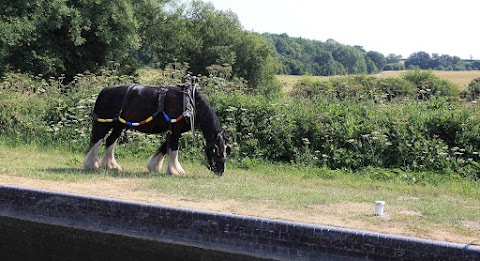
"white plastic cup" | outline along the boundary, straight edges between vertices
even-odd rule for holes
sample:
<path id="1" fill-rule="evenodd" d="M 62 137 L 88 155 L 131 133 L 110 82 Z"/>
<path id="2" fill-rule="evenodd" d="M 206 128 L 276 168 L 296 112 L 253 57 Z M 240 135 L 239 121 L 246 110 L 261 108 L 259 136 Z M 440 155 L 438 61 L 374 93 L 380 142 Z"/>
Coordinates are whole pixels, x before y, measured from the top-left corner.
<path id="1" fill-rule="evenodd" d="M 383 201 L 376 201 L 374 202 L 375 204 L 375 215 L 378 216 L 383 216 L 384 214 L 384 208 L 385 202 Z"/>

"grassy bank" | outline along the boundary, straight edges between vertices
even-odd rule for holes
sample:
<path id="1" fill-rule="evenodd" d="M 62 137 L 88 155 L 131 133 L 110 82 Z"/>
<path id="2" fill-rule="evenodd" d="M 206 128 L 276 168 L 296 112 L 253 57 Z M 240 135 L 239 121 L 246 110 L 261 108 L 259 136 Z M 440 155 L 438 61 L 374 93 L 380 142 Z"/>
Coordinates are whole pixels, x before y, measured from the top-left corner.
<path id="1" fill-rule="evenodd" d="M 81 169 L 82 154 L 69 152 L 52 148 L 30 145 L 12 146 L 0 140 L 0 183 L 126 199 L 191 208 L 198 208 L 218 211 L 331 225 L 434 239 L 468 243 L 480 238 L 480 186 L 478 182 L 443 178 L 431 179 L 432 173 L 411 173 L 389 170 L 367 169 L 355 176 L 343 171 L 290 165 L 259 163 L 254 164 L 247 170 L 230 165 L 222 178 L 215 177 L 198 161 L 186 161 L 181 157 L 181 162 L 190 175 L 180 178 L 146 172 L 145 164 L 147 160 L 125 156 L 120 156 L 117 161 L 125 168 L 123 172 L 102 171 L 98 172 L 88 172 Z M 374 217 L 374 200 L 386 200 L 385 217 Z M 419 179 L 414 184 L 410 179 Z"/>

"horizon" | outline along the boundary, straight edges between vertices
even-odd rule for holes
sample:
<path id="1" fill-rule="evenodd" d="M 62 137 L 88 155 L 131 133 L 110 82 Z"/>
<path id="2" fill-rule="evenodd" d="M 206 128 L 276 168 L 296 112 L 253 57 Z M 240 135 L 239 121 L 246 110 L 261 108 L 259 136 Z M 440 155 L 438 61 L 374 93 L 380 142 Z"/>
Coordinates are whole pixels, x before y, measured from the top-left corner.
<path id="1" fill-rule="evenodd" d="M 245 0 L 241 1 L 227 0 L 201 0 L 213 4 L 216 10 L 230 10 L 236 14 L 244 30 L 260 33 L 285 34 L 291 37 L 295 37 L 321 41 L 332 39 L 344 45 L 361 46 L 367 51 L 377 51 L 386 56 L 392 54 L 401 55 L 404 60 L 412 54 L 422 51 L 431 54 L 457 56 L 464 60 L 480 60 L 480 45 L 471 25 L 476 23 L 476 7 L 480 5 L 471 0 L 457 0 L 453 6 L 450 2 L 438 2 L 432 3 L 410 0 L 384 2 L 379 0 L 368 0 L 361 2 L 353 0 L 341 0 L 323 3 L 315 0 L 298 0 L 294 1 L 280 0 Z M 409 14 L 405 18 L 401 14 Z"/>

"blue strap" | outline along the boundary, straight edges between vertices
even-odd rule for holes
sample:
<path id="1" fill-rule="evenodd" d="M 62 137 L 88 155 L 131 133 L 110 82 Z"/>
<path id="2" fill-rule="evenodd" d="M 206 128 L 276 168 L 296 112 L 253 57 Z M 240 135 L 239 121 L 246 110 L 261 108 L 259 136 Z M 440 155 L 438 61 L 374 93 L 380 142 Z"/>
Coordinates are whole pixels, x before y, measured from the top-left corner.
<path id="1" fill-rule="evenodd" d="M 168 115 L 164 112 L 163 111 L 163 115 L 165 119 L 169 122 L 170 122 L 170 119 Z"/>

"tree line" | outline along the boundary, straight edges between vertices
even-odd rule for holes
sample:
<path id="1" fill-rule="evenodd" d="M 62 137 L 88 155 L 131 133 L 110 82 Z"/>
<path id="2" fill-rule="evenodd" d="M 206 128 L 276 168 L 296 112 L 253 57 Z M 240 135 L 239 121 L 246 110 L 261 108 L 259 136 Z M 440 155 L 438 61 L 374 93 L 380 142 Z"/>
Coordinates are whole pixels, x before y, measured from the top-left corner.
<path id="1" fill-rule="evenodd" d="M 174 0 L 80 0 L 76 1 L 56 0 L 25 0 L 23 1 L 0 1 L 0 74 L 9 71 L 19 71 L 47 77 L 64 75 L 66 79 L 71 79 L 76 75 L 83 72 L 100 73 L 106 69 L 122 74 L 135 72 L 136 68 L 148 66 L 160 69 L 170 63 L 188 64 L 192 74 L 214 75 L 220 74 L 225 77 L 242 77 L 252 86 L 268 85 L 278 70 L 272 47 L 257 33 L 244 31 L 237 17 L 233 12 L 216 10 L 212 4 L 196 0 L 186 3 Z"/>
<path id="2" fill-rule="evenodd" d="M 216 10 L 212 4 L 197 0 L 183 3 L 178 0 L 119 0 L 115 1 L 101 0 L 24 0 L 20 1 L 0 1 L 0 75 L 9 71 L 18 71 L 48 77 L 62 76 L 71 81 L 79 72 L 101 73 L 106 70 L 120 74 L 133 74 L 140 67 L 164 68 L 168 64 L 188 64 L 190 73 L 196 74 L 245 79 L 250 87 L 270 88 L 275 85 L 274 74 L 313 75 L 334 75 L 376 73 L 383 70 L 397 70 L 412 67 L 452 70 L 480 69 L 480 61 L 465 62 L 459 58 L 422 52 L 412 54 L 404 63 L 400 62 L 401 56 L 393 54 L 385 55 L 375 51 L 366 51 L 363 47 L 344 45 L 333 40 L 320 41 L 289 37 L 285 34 L 260 34 L 244 30 L 236 14 L 230 11 Z"/>
<path id="3" fill-rule="evenodd" d="M 409 57 L 404 60 L 402 56 L 393 53 L 385 55 L 376 51 L 367 51 L 361 46 L 350 46 L 339 43 L 334 40 L 330 39 L 324 42 L 302 38 L 290 37 L 286 34 L 276 34 L 264 33 L 264 38 L 275 47 L 277 59 L 281 62 L 279 74 L 298 75 L 306 75 L 304 74 L 324 76 L 352 74 L 369 74 L 376 73 L 387 70 L 401 70 L 417 68 L 423 69 L 446 70 L 480 70 L 480 61 L 471 60 L 466 61 L 457 56 L 441 55 L 435 53 L 431 55 L 423 51 L 413 53 Z"/>

